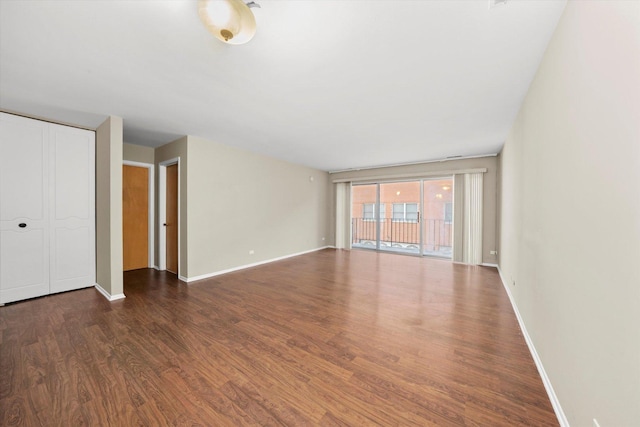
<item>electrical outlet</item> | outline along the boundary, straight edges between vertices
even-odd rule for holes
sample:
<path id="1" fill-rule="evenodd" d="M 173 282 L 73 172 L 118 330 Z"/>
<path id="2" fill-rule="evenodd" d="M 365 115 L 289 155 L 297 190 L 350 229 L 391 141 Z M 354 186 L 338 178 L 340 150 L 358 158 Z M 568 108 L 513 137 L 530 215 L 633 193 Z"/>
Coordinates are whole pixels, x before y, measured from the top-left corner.
<path id="1" fill-rule="evenodd" d="M 255 253 L 254 250 L 249 250 L 249 255 L 253 255 Z"/>
<path id="2" fill-rule="evenodd" d="M 325 237 L 322 237 L 322 241 L 325 241 Z"/>

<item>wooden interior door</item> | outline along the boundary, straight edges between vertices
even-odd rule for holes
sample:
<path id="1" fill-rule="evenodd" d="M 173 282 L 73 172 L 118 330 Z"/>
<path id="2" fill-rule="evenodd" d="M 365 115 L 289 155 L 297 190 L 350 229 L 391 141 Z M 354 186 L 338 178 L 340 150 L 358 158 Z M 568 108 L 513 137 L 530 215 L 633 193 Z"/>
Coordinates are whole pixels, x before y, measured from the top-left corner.
<path id="1" fill-rule="evenodd" d="M 178 165 L 174 164 L 166 167 L 166 220 L 165 224 L 166 232 L 166 267 L 168 271 L 178 274 Z"/>
<path id="2" fill-rule="evenodd" d="M 148 236 L 149 228 L 148 224 L 149 218 L 149 168 L 123 165 L 123 271 L 145 268 L 149 268 L 149 257 Z"/>

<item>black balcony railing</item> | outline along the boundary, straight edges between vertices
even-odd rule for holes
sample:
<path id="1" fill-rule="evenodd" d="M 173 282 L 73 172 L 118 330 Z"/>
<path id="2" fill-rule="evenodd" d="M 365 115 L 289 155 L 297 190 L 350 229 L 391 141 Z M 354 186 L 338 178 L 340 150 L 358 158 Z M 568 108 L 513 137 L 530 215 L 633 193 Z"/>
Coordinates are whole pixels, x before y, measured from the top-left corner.
<path id="1" fill-rule="evenodd" d="M 416 221 L 402 221 L 389 219 L 380 219 L 380 243 L 383 248 L 393 248 L 413 250 L 419 253 L 420 237 L 420 223 Z M 452 246 L 452 223 L 443 219 L 422 219 L 424 238 L 422 243 L 425 253 L 450 254 Z M 377 238 L 377 220 L 361 218 L 352 218 L 352 245 L 358 247 L 375 247 Z"/>

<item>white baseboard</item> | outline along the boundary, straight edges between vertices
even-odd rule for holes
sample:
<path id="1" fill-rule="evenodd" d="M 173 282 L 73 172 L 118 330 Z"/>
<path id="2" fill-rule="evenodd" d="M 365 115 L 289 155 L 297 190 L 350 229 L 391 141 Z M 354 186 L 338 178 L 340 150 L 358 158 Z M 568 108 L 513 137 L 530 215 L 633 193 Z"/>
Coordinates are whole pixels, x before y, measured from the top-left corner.
<path id="1" fill-rule="evenodd" d="M 490 263 L 482 263 L 480 264 L 481 266 L 490 267 L 499 268 L 498 264 Z"/>
<path id="2" fill-rule="evenodd" d="M 249 268 L 266 264 L 290 258 L 322 250 L 331 248 L 331 246 L 326 246 L 302 252 L 271 259 L 249 264 L 244 265 L 232 268 L 203 275 L 186 278 L 186 277 L 179 276 L 179 279 L 183 281 L 188 283 L 213 277 L 220 275 L 229 273 Z"/>
<path id="3" fill-rule="evenodd" d="M 540 375 L 545 388 L 561 427 L 570 427 L 569 423 L 563 411 L 558 398 L 554 390 L 550 380 L 544 368 L 541 360 L 529 335 L 524 322 L 519 311 L 507 282 L 504 277 L 502 271 L 499 266 L 496 266 L 503 285 L 506 291 L 516 316 L 522 332 L 531 354 Z"/>
<path id="4" fill-rule="evenodd" d="M 112 295 L 99 285 L 95 283 L 94 287 L 110 302 L 122 299 L 126 298 L 125 297 L 124 293 L 120 294 Z"/>

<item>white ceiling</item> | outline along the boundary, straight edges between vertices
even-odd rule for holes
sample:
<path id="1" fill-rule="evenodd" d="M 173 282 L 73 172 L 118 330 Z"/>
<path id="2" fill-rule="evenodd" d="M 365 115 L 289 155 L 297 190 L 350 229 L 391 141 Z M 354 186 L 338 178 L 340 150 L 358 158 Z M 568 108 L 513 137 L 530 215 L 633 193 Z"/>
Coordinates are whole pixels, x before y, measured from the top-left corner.
<path id="1" fill-rule="evenodd" d="M 489 10 L 487 0 L 440 1 L 418 0 L 257 0 L 263 8 L 254 10 L 259 31 L 247 45 L 227 46 L 208 33 L 199 20 L 194 0 L 35 0 L 0 0 L 0 108 L 94 128 L 109 115 L 124 117 L 126 142 L 156 147 L 184 135 L 194 135 L 324 170 L 337 170 L 442 159 L 447 157 L 493 154 L 500 150 L 567 1 L 514 0 Z"/>

